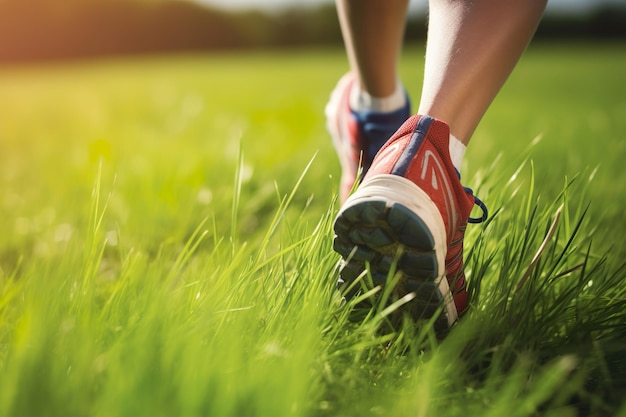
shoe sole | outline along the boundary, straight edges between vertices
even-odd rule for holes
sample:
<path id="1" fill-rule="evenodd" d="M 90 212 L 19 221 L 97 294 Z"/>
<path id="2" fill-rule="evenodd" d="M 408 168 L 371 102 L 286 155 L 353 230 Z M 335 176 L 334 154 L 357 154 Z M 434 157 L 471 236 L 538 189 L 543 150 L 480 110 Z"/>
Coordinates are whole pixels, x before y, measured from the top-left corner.
<path id="1" fill-rule="evenodd" d="M 393 292 L 397 299 L 411 292 L 415 298 L 402 307 L 402 311 L 407 312 L 417 321 L 430 319 L 444 307 L 435 322 L 435 329 L 445 331 L 456 322 L 458 315 L 445 274 L 446 239 L 445 226 L 436 205 L 422 189 L 406 178 L 389 174 L 382 174 L 366 179 L 354 193 L 348 198 L 338 214 L 334 224 L 334 250 L 342 255 L 344 263 L 340 273 L 344 286 L 348 286 L 362 274 L 368 262 L 374 285 L 383 285 L 387 282 L 390 269 L 397 258 L 396 271 L 402 274 Z"/>

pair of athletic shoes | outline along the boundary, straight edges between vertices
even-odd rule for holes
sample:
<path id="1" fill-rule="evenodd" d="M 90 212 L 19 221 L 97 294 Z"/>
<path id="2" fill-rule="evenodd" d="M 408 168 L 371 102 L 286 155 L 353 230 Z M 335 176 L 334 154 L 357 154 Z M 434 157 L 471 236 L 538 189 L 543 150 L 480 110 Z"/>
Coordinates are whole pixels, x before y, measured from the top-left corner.
<path id="1" fill-rule="evenodd" d="M 478 223 L 486 219 L 487 211 L 483 203 L 475 197 L 470 189 L 462 186 L 459 173 L 454 167 L 449 154 L 450 129 L 446 123 L 426 115 L 411 115 L 408 97 L 405 107 L 392 113 L 356 113 L 351 110 L 349 102 L 350 91 L 355 81 L 351 74 L 346 74 L 337 84 L 326 107 L 327 126 L 342 165 L 341 196 L 343 202 L 334 224 L 334 250 L 342 256 L 339 282 L 341 289 L 347 289 L 347 297 L 353 296 L 361 287 L 354 282 L 363 277 L 367 270 L 374 284 L 383 286 L 392 279 L 390 271 L 400 275 L 393 292 L 396 300 L 411 293 L 410 300 L 400 309 L 418 321 L 434 319 L 434 328 L 439 333 L 446 333 L 468 307 L 468 301 L 463 264 L 463 237 L 468 222 Z M 481 207 L 483 214 L 481 218 L 469 218 L 474 205 Z M 357 181 L 359 186 L 352 192 Z"/>

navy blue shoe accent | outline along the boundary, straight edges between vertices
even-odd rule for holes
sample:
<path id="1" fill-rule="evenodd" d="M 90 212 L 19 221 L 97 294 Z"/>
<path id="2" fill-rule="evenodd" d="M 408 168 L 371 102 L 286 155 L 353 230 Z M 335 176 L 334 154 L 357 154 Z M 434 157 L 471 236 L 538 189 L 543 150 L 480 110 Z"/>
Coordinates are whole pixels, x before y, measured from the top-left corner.
<path id="1" fill-rule="evenodd" d="M 413 159 L 417 153 L 434 119 L 428 116 L 421 116 L 407 146 L 391 171 L 391 174 L 401 176 L 405 176 L 406 173 Z"/>
<path id="2" fill-rule="evenodd" d="M 364 147 L 364 159 L 363 164 L 367 171 L 376 154 L 401 125 L 411 116 L 411 104 L 408 95 L 406 95 L 406 103 L 404 107 L 392 112 L 387 113 L 369 112 L 360 112 L 350 111 L 357 122 L 359 129 L 365 140 Z"/>

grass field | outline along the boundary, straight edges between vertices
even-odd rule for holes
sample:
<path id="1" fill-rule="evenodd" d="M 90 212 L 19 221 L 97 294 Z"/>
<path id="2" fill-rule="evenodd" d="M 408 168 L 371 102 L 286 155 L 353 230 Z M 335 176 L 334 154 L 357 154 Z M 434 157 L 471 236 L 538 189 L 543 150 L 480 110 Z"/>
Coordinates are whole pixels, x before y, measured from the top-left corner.
<path id="1" fill-rule="evenodd" d="M 532 45 L 480 126 L 464 160 L 463 179 L 489 207 L 493 215 L 487 224 L 470 227 L 466 236 L 466 266 L 473 308 L 441 344 L 427 326 L 387 326 L 389 309 L 382 305 L 366 312 L 353 311 L 353 303 L 342 306 L 335 291 L 337 255 L 331 251 L 339 167 L 324 128 L 323 108 L 331 88 L 347 66 L 341 50 L 139 58 L 0 69 L 0 416 L 563 416 L 626 415 L 626 266 L 625 260 L 626 152 L 626 44 Z M 423 50 L 409 47 L 401 69 L 414 101 L 419 95 Z M 541 255 L 533 261 L 562 205 L 562 211 Z"/>

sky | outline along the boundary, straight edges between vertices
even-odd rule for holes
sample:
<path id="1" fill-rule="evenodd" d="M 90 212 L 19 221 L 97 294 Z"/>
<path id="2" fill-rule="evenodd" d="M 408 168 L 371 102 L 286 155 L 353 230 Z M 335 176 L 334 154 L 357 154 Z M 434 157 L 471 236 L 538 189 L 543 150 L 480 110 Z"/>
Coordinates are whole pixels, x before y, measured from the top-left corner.
<path id="1" fill-rule="evenodd" d="M 334 0 L 195 0 L 208 5 L 233 10 L 251 8 L 256 8 L 266 10 L 274 10 L 289 6 L 301 5 L 306 6 L 332 3 Z M 548 12 L 574 13 L 586 11 L 599 4 L 619 4 L 626 5 L 626 0 L 548 0 Z M 415 11 L 422 11 L 426 10 L 427 4 L 427 0 L 411 0 L 411 9 Z"/>

